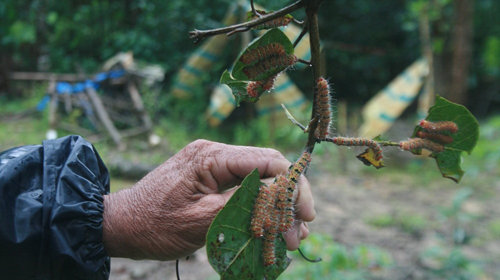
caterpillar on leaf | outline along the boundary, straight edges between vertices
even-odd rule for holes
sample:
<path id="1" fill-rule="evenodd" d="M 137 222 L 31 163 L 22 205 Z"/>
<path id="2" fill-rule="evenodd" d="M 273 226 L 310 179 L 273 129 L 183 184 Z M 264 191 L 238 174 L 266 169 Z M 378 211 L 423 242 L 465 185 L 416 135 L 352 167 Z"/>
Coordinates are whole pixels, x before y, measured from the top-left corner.
<path id="1" fill-rule="evenodd" d="M 425 120 L 421 120 L 419 124 L 420 127 L 425 130 L 431 133 L 441 133 L 445 132 L 452 133 L 452 134 L 457 132 L 458 128 L 457 124 L 451 121 L 446 121 L 432 122 Z"/>
<path id="2" fill-rule="evenodd" d="M 418 131 L 416 134 L 417 137 L 425 139 L 428 139 L 432 141 L 437 142 L 441 144 L 449 144 L 453 142 L 453 138 L 450 136 L 441 134 L 433 133 L 422 131 Z"/>
<path id="3" fill-rule="evenodd" d="M 246 64 L 253 64 L 263 60 L 265 60 L 273 56 L 282 56 L 286 54 L 284 47 L 278 43 L 269 43 L 271 44 L 264 45 L 247 51 L 240 57 L 240 61 Z"/>
<path id="4" fill-rule="evenodd" d="M 254 98 L 258 98 L 261 94 L 273 88 L 275 80 L 277 75 L 273 75 L 275 76 L 268 77 L 270 78 L 264 81 L 252 81 L 248 83 L 246 88 L 247 92 L 248 95 Z"/>
<path id="5" fill-rule="evenodd" d="M 401 141 L 399 144 L 400 148 L 407 151 L 411 151 L 419 149 L 424 148 L 433 152 L 438 153 L 443 151 L 444 150 L 444 146 L 442 144 L 436 143 L 432 141 L 427 139 L 417 138 L 412 138 L 406 141 Z"/>
<path id="6" fill-rule="evenodd" d="M 259 81 L 266 78 L 269 73 L 277 71 L 278 69 L 285 68 L 285 69 L 295 64 L 299 59 L 294 55 L 282 54 L 284 55 L 267 57 L 268 58 L 259 61 L 253 65 L 247 66 L 242 69 L 243 73 L 251 80 Z"/>

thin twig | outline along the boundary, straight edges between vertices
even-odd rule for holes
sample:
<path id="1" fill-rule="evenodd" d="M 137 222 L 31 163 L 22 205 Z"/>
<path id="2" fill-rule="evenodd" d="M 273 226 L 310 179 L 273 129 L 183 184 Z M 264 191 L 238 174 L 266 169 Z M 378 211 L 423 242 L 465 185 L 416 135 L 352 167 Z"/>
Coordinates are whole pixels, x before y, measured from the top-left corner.
<path id="1" fill-rule="evenodd" d="M 179 265 L 180 260 L 178 259 L 177 258 L 176 263 L 175 268 L 176 266 L 176 272 L 177 280 L 180 280 Z"/>
<path id="2" fill-rule="evenodd" d="M 287 117 L 292 123 L 296 125 L 300 128 L 305 132 L 306 132 L 306 127 L 296 120 L 287 109 L 284 104 L 281 104 L 281 105 L 284 110 Z"/>
<path id="3" fill-rule="evenodd" d="M 299 25 L 303 25 L 305 21 L 301 21 L 296 19 L 297 18 L 292 18 L 292 21 L 297 24 Z"/>
<path id="4" fill-rule="evenodd" d="M 286 7 L 279 10 L 262 16 L 262 17 L 246 22 L 225 27 L 208 30 L 194 30 L 189 32 L 190 36 L 194 41 L 195 44 L 207 37 L 216 35 L 221 34 L 226 34 L 230 33 L 232 34 L 243 31 L 247 30 L 255 26 L 257 26 L 283 16 L 296 10 L 304 6 L 304 0 L 300 0 Z"/>
<path id="5" fill-rule="evenodd" d="M 254 1 L 252 0 L 250 1 L 252 12 L 254 15 L 260 16 L 261 15 L 257 13 L 255 8 L 254 5 Z"/>
<path id="6" fill-rule="evenodd" d="M 300 254 L 306 261 L 314 263 L 321 262 L 322 260 L 323 259 L 319 257 L 315 259 L 311 259 L 305 256 L 301 249 L 299 248 L 298 247 L 298 251 Z"/>
<path id="7" fill-rule="evenodd" d="M 295 41 L 294 40 L 293 47 L 295 48 L 301 40 L 304 37 L 308 30 L 307 21 L 305 21 L 306 24 L 304 26 L 301 32 Z"/>
<path id="8" fill-rule="evenodd" d="M 301 63 L 305 64 L 310 67 L 312 66 L 312 63 L 309 61 L 308 61 L 298 58 L 298 59 L 297 61 Z"/>

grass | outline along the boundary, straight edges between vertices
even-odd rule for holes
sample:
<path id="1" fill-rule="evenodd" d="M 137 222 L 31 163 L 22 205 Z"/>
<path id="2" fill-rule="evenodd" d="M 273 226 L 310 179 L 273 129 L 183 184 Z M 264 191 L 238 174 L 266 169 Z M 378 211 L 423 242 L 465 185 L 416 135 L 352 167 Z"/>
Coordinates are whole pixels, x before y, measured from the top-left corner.
<path id="1" fill-rule="evenodd" d="M 278 279 L 353 279 L 379 279 L 393 265 L 393 260 L 389 253 L 377 247 L 365 245 L 359 245 L 352 248 L 348 248 L 333 241 L 331 236 L 323 234 L 312 234 L 300 244 L 304 254 L 310 258 L 322 257 L 322 261 L 317 263 L 309 263 L 303 260 L 297 252 L 293 252 L 292 256 L 294 260 L 290 269 L 286 270 Z"/>
<path id="2" fill-rule="evenodd" d="M 422 232 L 428 227 L 428 223 L 425 217 L 417 213 L 399 213 L 397 214 L 383 214 L 372 216 L 366 219 L 365 222 L 370 225 L 381 228 L 388 227 L 396 227 L 406 232 L 414 235 L 418 235 Z"/>

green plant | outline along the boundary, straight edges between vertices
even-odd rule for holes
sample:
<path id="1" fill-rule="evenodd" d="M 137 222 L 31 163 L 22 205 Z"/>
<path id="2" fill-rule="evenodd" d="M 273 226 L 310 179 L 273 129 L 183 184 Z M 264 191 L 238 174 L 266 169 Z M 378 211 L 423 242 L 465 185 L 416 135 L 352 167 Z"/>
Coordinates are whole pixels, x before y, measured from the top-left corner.
<path id="1" fill-rule="evenodd" d="M 230 87 L 238 105 L 242 102 L 257 102 L 262 94 L 272 90 L 275 77 L 297 63 L 303 63 L 311 66 L 312 70 L 313 105 L 311 117 L 306 126 L 298 121 L 283 107 L 290 121 L 307 134 L 307 142 L 301 157 L 291 167 L 287 173 L 276 177 L 274 182 L 268 186 L 260 182 L 256 170 L 249 175 L 214 220 L 207 235 L 207 251 L 210 263 L 223 279 L 275 279 L 286 269 L 289 263 L 281 233 L 285 232 L 289 223 L 293 222 L 293 209 L 283 202 L 293 203 L 293 195 L 288 196 L 295 190 L 298 178 L 310 162 L 312 154 L 317 143 L 332 143 L 338 146 L 358 146 L 367 148 L 364 152 L 356 157 L 365 164 L 379 168 L 384 167 L 382 149 L 386 147 L 398 147 L 419 156 L 425 148 L 436 162 L 443 176 L 459 182 L 464 172 L 460 166 L 462 152 L 470 153 L 476 144 L 479 132 L 478 122 L 466 108 L 438 96 L 434 106 L 430 108 L 428 115 L 414 130 L 411 139 L 399 142 L 383 140 L 379 137 L 373 139 L 333 136 L 330 129 L 332 125 L 332 108 L 330 102 L 330 89 L 320 67 L 318 12 L 322 0 L 300 0 L 275 12 L 262 13 L 256 10 L 251 2 L 250 20 L 236 25 L 209 30 L 195 30 L 189 33 L 196 43 L 207 37 L 222 34 L 228 35 L 249 30 L 253 28 L 276 27 L 274 23 L 290 22 L 293 18 L 289 13 L 304 7 L 306 14 L 306 23 L 301 34 L 293 44 L 279 28 L 272 28 L 253 41 L 239 54 L 230 70 L 226 70 L 222 75 L 220 81 Z M 294 48 L 307 32 L 309 36 L 311 61 L 304 61 L 294 55 Z M 425 225 L 424 219 L 416 216 L 410 219 L 406 217 L 401 220 L 402 229 L 408 231 L 416 231 Z M 351 262 L 345 258 L 345 254 L 339 254 L 336 262 L 349 266 Z M 366 248 L 360 251 L 367 253 Z"/>
<path id="2" fill-rule="evenodd" d="M 285 272 L 279 279 L 367 279 L 377 278 L 384 274 L 386 270 L 392 266 L 393 262 L 391 255 L 380 248 L 364 245 L 358 245 L 353 248 L 349 249 L 333 241 L 330 236 L 319 234 L 312 234 L 302 243 L 302 249 L 305 255 L 312 256 L 318 256 L 322 258 L 322 262 L 312 265 L 302 260 L 297 252 L 292 253 L 292 257 L 298 261 L 291 269 Z"/>

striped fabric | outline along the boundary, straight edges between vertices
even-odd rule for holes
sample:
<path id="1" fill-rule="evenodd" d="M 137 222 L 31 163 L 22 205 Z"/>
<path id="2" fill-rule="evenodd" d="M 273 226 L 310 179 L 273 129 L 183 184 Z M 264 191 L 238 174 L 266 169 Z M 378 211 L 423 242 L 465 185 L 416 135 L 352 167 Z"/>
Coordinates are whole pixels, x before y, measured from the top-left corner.
<path id="1" fill-rule="evenodd" d="M 359 135 L 362 137 L 372 138 L 385 132 L 391 127 L 393 123 L 414 100 L 423 84 L 424 79 L 428 73 L 428 65 L 424 59 L 419 59 L 408 67 L 382 90 L 375 95 L 364 107 L 362 111 L 364 122 L 359 131 Z"/>

